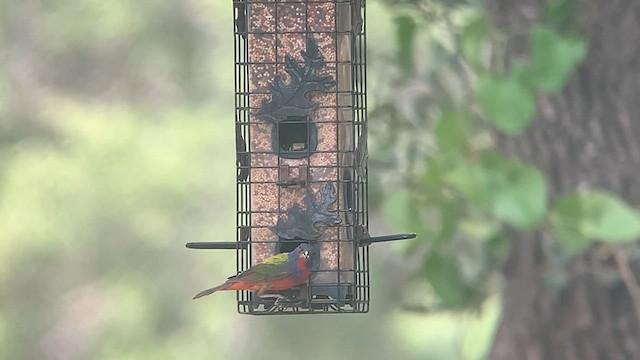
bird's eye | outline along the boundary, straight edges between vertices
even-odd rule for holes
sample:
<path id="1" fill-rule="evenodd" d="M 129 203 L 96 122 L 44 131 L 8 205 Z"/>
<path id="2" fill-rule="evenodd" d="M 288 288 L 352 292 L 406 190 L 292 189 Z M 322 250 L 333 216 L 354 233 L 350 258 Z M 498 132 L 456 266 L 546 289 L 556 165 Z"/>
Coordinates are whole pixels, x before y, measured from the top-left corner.
<path id="1" fill-rule="evenodd" d="M 304 251 L 303 254 L 304 257 L 307 258 L 309 257 L 309 252 L 308 251 Z"/>

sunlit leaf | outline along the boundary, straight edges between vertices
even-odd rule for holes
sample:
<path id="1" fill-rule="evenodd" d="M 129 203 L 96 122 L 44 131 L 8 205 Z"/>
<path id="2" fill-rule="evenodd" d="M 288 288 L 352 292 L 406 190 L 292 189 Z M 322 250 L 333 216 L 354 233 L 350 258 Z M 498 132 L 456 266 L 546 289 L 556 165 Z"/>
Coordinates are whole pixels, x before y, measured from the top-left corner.
<path id="1" fill-rule="evenodd" d="M 467 236 L 473 239 L 482 240 L 486 240 L 492 238 L 496 234 L 499 229 L 498 224 L 494 221 L 489 220 L 491 219 L 464 219 L 459 222 L 459 227 L 462 233 Z"/>
<path id="2" fill-rule="evenodd" d="M 398 191 L 386 197 L 383 207 L 384 213 L 390 224 L 399 231 L 420 233 L 423 237 L 427 235 L 426 226 L 422 223 L 419 214 L 418 207 L 416 202 L 415 195 L 407 191 Z"/>
<path id="3" fill-rule="evenodd" d="M 461 50 L 466 60 L 473 66 L 478 69 L 482 68 L 482 52 L 485 39 L 489 31 L 489 25 L 485 16 L 483 15 L 479 15 L 471 19 L 471 21 L 463 27 L 460 39 Z"/>
<path id="4" fill-rule="evenodd" d="M 444 182 L 445 170 L 443 164 L 439 161 L 433 158 L 428 158 L 426 162 L 426 168 L 423 177 L 424 185 L 426 185 L 427 189 L 438 189 L 444 186 Z"/>
<path id="5" fill-rule="evenodd" d="M 495 174 L 485 168 L 479 164 L 474 164 L 463 162 L 458 164 L 455 168 L 448 172 L 446 178 L 450 184 L 474 205 L 487 210 L 491 209 L 491 197 L 493 194 L 492 189 L 496 189 L 493 185 L 495 182 Z"/>
<path id="6" fill-rule="evenodd" d="M 547 27 L 539 26 L 532 29 L 531 40 L 531 67 L 529 75 L 532 83 L 538 88 L 546 91 L 555 92 L 561 90 L 564 86 L 569 77 L 584 58 L 587 52 L 587 47 L 583 38 L 575 37 L 562 36 Z"/>
<path id="7" fill-rule="evenodd" d="M 524 230 L 529 229 L 539 223 L 546 213 L 547 196 L 546 195 L 546 183 L 544 177 L 537 168 L 515 163 L 511 163 L 503 168 L 504 184 L 500 189 L 495 189 L 496 195 L 493 204 L 493 212 L 495 216 L 513 227 Z"/>
<path id="8" fill-rule="evenodd" d="M 411 220 L 409 216 L 411 204 L 410 205 L 411 198 L 409 193 L 405 191 L 399 191 L 389 196 L 385 199 L 384 208 L 385 217 L 395 228 L 405 228 L 411 226 Z"/>
<path id="9" fill-rule="evenodd" d="M 533 118 L 535 107 L 535 97 L 532 91 L 526 86 L 512 77 L 500 77 L 493 75 L 487 75 L 480 78 L 476 91 L 476 95 L 479 106 L 487 117 L 501 130 L 507 134 L 512 135 L 522 133 L 530 123 Z"/>
<path id="10" fill-rule="evenodd" d="M 640 237 L 640 213 L 626 204 L 615 196 L 610 193 L 599 191 L 588 192 L 566 195 L 557 202 L 550 216 L 551 221 L 557 238 L 568 250 L 577 252 L 583 250 L 596 240 L 615 243 L 632 241 Z"/>
<path id="11" fill-rule="evenodd" d="M 438 147 L 443 153 L 452 154 L 464 154 L 468 148 L 469 138 L 469 125 L 465 114 L 457 111 L 445 111 L 441 116 L 434 130 L 434 134 Z"/>

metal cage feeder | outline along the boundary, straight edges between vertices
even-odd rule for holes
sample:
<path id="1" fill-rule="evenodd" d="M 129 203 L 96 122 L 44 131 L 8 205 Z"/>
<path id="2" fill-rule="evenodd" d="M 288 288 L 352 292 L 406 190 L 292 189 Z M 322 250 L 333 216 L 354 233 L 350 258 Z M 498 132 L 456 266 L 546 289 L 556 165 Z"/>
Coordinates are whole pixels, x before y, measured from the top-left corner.
<path id="1" fill-rule="evenodd" d="M 376 242 L 414 238 L 416 234 L 406 234 L 371 237 L 368 232 L 366 69 L 365 5 L 363 0 L 234 0 L 235 40 L 235 109 L 237 168 L 237 237 L 235 242 L 212 242 L 188 243 L 186 247 L 198 249 L 236 249 L 238 274 L 275 253 L 290 251 L 302 242 L 313 244 L 320 251 L 315 270 L 307 284 L 286 291 L 288 297 L 300 300 L 293 305 L 275 305 L 273 300 L 259 298 L 249 291 L 237 291 L 238 312 L 251 314 L 364 313 L 369 310 L 369 245 Z"/>

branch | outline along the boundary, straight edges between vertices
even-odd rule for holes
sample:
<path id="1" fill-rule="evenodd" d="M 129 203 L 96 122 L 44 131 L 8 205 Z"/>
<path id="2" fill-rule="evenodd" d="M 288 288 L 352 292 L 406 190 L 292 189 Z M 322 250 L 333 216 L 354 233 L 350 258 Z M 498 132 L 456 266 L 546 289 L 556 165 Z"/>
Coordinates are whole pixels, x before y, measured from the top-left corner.
<path id="1" fill-rule="evenodd" d="M 637 320 L 640 322 L 640 288 L 638 281 L 630 267 L 627 256 L 622 249 L 611 246 L 610 249 L 613 256 L 616 262 L 617 267 L 620 274 L 631 297 L 633 302 Z"/>

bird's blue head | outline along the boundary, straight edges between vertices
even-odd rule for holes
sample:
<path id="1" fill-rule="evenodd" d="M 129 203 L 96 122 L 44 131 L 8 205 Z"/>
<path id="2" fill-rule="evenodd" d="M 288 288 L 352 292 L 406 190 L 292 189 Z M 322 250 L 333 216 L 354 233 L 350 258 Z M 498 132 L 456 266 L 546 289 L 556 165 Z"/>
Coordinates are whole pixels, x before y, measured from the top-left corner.
<path id="1" fill-rule="evenodd" d="M 290 263 L 297 263 L 298 260 L 303 259 L 307 264 L 311 264 L 310 268 L 313 269 L 313 264 L 318 262 L 316 258 L 317 252 L 315 247 L 306 243 L 302 243 L 287 255 Z"/>

